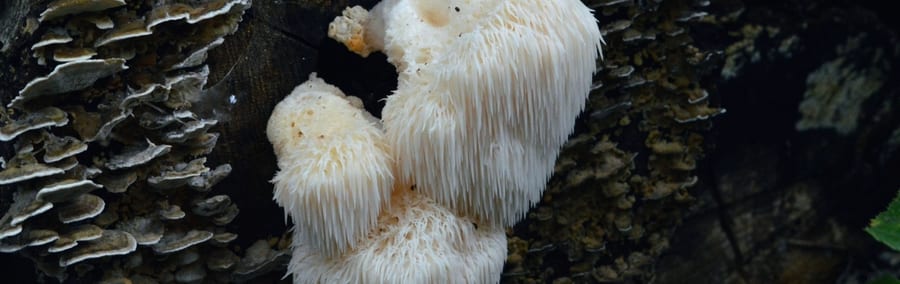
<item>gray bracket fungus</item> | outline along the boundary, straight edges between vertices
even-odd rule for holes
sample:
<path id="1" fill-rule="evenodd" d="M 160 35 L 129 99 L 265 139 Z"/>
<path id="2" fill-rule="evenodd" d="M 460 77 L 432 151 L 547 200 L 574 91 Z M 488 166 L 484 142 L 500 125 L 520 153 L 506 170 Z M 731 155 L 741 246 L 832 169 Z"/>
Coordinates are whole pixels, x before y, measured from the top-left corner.
<path id="1" fill-rule="evenodd" d="M 595 72 L 590 98 L 585 110 L 584 125 L 566 144 L 556 164 L 555 173 L 543 195 L 543 201 L 528 214 L 529 225 L 509 238 L 509 249 L 503 282 L 630 282 L 651 277 L 652 267 L 648 265 L 665 250 L 672 230 L 689 210 L 692 198 L 688 189 L 696 184 L 696 166 L 704 151 L 701 143 L 713 117 L 724 113 L 723 109 L 712 106 L 709 97 L 716 94 L 706 91 L 702 78 L 719 69 L 713 55 L 720 51 L 703 51 L 695 45 L 692 29 L 696 24 L 717 25 L 718 18 L 707 15 L 708 1 L 684 1 L 670 6 L 660 1 L 596 0 L 586 2 L 596 13 L 607 44 L 604 48 L 604 59 Z M 545 273 L 559 267 L 568 267 L 568 271 L 558 271 L 551 277 Z M 636 159 L 637 152 L 647 156 Z M 559 261 L 547 262 L 548 256 Z"/>
<path id="2" fill-rule="evenodd" d="M 110 29 L 114 27 L 114 23 L 110 17 L 106 15 L 98 14 L 94 14 L 92 15 L 88 15 L 80 18 L 83 20 L 92 23 L 97 29 L 104 30 Z"/>
<path id="3" fill-rule="evenodd" d="M 36 196 L 37 199 L 49 202 L 60 202 L 68 200 L 71 200 L 76 197 L 102 187 L 101 185 L 97 184 L 90 180 L 85 180 L 68 179 L 52 183 L 45 186 L 39 190 Z"/>
<path id="4" fill-rule="evenodd" d="M 92 0 L 54 0 L 42 14 L 36 42 L 31 47 L 33 58 L 26 55 L 25 64 L 44 65 L 49 54 L 57 63 L 49 74 L 30 80 L 2 112 L 2 141 L 14 141 L 15 155 L 0 170 L 0 185 L 15 185 L 14 202 L 0 219 L 0 244 L 10 251 L 38 245 L 43 247 L 18 251 L 30 258 L 42 272 L 61 281 L 66 280 L 68 267 L 93 259 L 111 262 L 114 268 L 106 273 L 92 272 L 97 281 L 113 280 L 194 281 L 220 281 L 247 276 L 234 274 L 240 259 L 228 245 L 238 237 L 222 228 L 240 212 L 230 198 L 210 197 L 206 193 L 232 171 L 229 163 L 207 168 L 205 156 L 213 151 L 220 134 L 207 132 L 219 121 L 206 115 L 209 108 L 204 87 L 211 72 L 204 62 L 210 49 L 222 44 L 225 37 L 235 31 L 250 0 L 150 1 Z M 221 200 L 205 210 L 182 210 L 183 206 L 195 207 L 195 200 Z M 80 276 L 97 268 L 91 263 L 74 267 Z M 211 259 L 205 252 L 215 251 L 222 259 Z M 244 265 L 244 271 L 258 271 L 258 267 Z M 35 157 L 42 152 L 41 162 Z"/>
<path id="5" fill-rule="evenodd" d="M 167 71 L 185 68 L 197 66 L 201 64 L 206 60 L 207 56 L 209 50 L 217 46 L 222 44 L 225 40 L 222 38 L 220 38 L 204 46 L 188 55 L 184 60 L 173 65 L 167 68 Z"/>
<path id="6" fill-rule="evenodd" d="M 106 204 L 104 200 L 98 196 L 91 194 L 83 194 L 69 201 L 57 210 L 59 220 L 64 224 L 71 223 L 84 220 L 98 216 L 102 213 L 106 206 Z"/>
<path id="7" fill-rule="evenodd" d="M 89 241 L 97 239 L 101 237 L 104 231 L 98 226 L 90 224 L 86 224 L 75 227 L 68 232 L 60 235 L 59 239 L 56 240 L 52 246 L 48 247 L 47 252 L 52 253 L 59 253 L 68 250 L 77 246 L 80 241 Z"/>
<path id="8" fill-rule="evenodd" d="M 116 225 L 118 229 L 129 233 L 134 236 L 139 245 L 154 245 L 160 242 L 165 232 L 164 224 L 156 219 L 147 217 L 139 217 L 121 222 Z"/>
<path id="9" fill-rule="evenodd" d="M 65 29 L 55 28 L 57 29 L 51 29 L 41 37 L 39 41 L 32 45 L 31 50 L 35 50 L 47 46 L 59 44 L 63 44 L 71 42 L 73 39 L 68 33 Z"/>
<path id="10" fill-rule="evenodd" d="M 173 114 L 163 113 L 145 112 L 140 115 L 139 123 L 142 127 L 146 129 L 153 130 L 160 129 L 169 125 L 170 125 L 178 120 Z"/>
<path id="11" fill-rule="evenodd" d="M 76 138 L 67 136 L 63 137 L 59 137 L 49 134 L 44 140 L 44 156 L 43 158 L 44 162 L 49 163 L 56 162 L 69 157 L 76 155 L 85 151 L 88 149 L 88 145 L 84 143 Z"/>
<path id="12" fill-rule="evenodd" d="M 47 164 L 53 167 L 61 169 L 66 172 L 70 171 L 74 169 L 78 166 L 78 161 L 76 157 L 72 156 L 73 157 L 67 157 L 60 161 Z"/>
<path id="13" fill-rule="evenodd" d="M 17 235 L 21 233 L 23 229 L 21 225 L 17 225 L 13 226 L 8 224 L 8 222 L 2 222 L 4 223 L 2 227 L 0 227 L 0 240 L 4 239 L 8 237 Z"/>
<path id="14" fill-rule="evenodd" d="M 148 22 L 148 27 L 153 27 L 162 23 L 170 21 L 183 20 L 189 24 L 193 24 L 205 20 L 229 13 L 234 8 L 238 6 L 248 7 L 250 4 L 250 0 L 245 0 L 231 1 L 225 0 L 203 1 L 205 4 L 198 7 L 194 7 L 171 0 L 163 0 L 151 11 Z"/>
<path id="15" fill-rule="evenodd" d="M 145 23 L 141 20 L 125 23 L 121 23 L 115 26 L 115 28 L 110 30 L 98 38 L 92 47 L 98 48 L 111 43 L 124 40 L 151 35 L 153 32 L 146 27 Z"/>
<path id="16" fill-rule="evenodd" d="M 226 232 L 222 232 L 224 233 L 217 233 L 213 236 L 212 241 L 214 243 L 218 245 L 223 246 L 228 244 L 237 239 L 238 235 L 234 233 Z"/>
<path id="17" fill-rule="evenodd" d="M 84 242 L 84 244 L 80 245 L 75 248 L 68 251 L 59 258 L 59 266 L 66 267 L 80 262 L 85 260 L 109 256 L 127 254 L 137 249 L 137 242 L 133 236 L 126 232 L 115 230 L 104 230 L 101 237 L 94 240 Z"/>
<path id="18" fill-rule="evenodd" d="M 165 220 L 178 220 L 183 219 L 187 214 L 182 210 L 180 206 L 176 205 L 169 205 L 168 202 L 164 202 L 158 212 L 161 218 Z"/>
<path id="19" fill-rule="evenodd" d="M 232 203 L 231 199 L 226 195 L 217 195 L 194 203 L 194 207 L 192 209 L 192 213 L 202 216 L 211 216 L 225 212 Z"/>
<path id="20" fill-rule="evenodd" d="M 97 178 L 97 181 L 105 187 L 108 192 L 113 193 L 124 193 L 133 183 L 137 181 L 137 173 L 133 172 L 126 172 L 121 174 L 112 174 L 102 175 Z"/>
<path id="21" fill-rule="evenodd" d="M 89 224 L 77 225 L 79 226 L 70 227 L 63 235 L 64 237 L 69 238 L 75 241 L 87 241 L 94 240 L 100 238 L 103 234 L 103 229 L 95 225 Z"/>
<path id="22" fill-rule="evenodd" d="M 159 242 L 152 246 L 155 253 L 162 254 L 167 254 L 183 250 L 192 246 L 200 244 L 209 240 L 213 237 L 213 233 L 208 231 L 198 230 L 191 230 L 186 232 L 167 232 Z"/>
<path id="23" fill-rule="evenodd" d="M 4 126 L 0 127 L 0 141 L 9 141 L 26 132 L 32 130 L 45 128 L 53 126 L 58 127 L 66 125 L 69 121 L 68 117 L 64 111 L 54 107 L 47 107 L 37 111 L 26 114 L 22 117 L 13 121 L 7 121 Z"/>
<path id="24" fill-rule="evenodd" d="M 196 190 L 203 192 L 209 191 L 210 189 L 220 181 L 229 175 L 232 169 L 231 164 L 224 164 L 217 167 L 212 171 L 205 172 L 199 176 L 193 177 L 188 181 L 188 185 Z"/>
<path id="25" fill-rule="evenodd" d="M 216 125 L 219 121 L 212 119 L 209 120 L 205 119 L 200 119 L 186 122 L 178 129 L 167 132 L 163 135 L 162 140 L 167 143 L 182 143 L 189 139 L 194 138 L 204 133 L 212 127 Z"/>
<path id="26" fill-rule="evenodd" d="M 167 107 L 178 110 L 182 110 L 191 107 L 191 102 L 195 102 L 199 100 L 199 96 L 203 94 L 202 90 L 206 83 L 209 75 L 209 71 L 208 66 L 204 65 L 196 72 L 181 72 L 178 75 L 166 78 L 165 87 L 170 90 L 168 99 L 164 102 Z M 196 118 L 193 114 L 190 118 Z M 187 117 L 179 117 L 182 118 L 189 118 Z"/>
<path id="27" fill-rule="evenodd" d="M 120 58 L 115 58 L 111 59 L 95 59 L 69 62 L 57 65 L 49 75 L 37 78 L 28 83 L 11 102 L 7 107 L 23 108 L 25 103 L 38 97 L 65 93 L 78 90 L 84 89 L 91 86 L 99 79 L 104 78 L 128 68 L 125 64 L 125 60 Z"/>
<path id="28" fill-rule="evenodd" d="M 232 203 L 231 199 L 226 195 L 218 195 L 196 202 L 192 210 L 193 213 L 200 216 L 213 216 L 212 222 L 217 225 L 224 225 L 229 223 L 239 214 L 239 210 L 236 205 Z"/>
<path id="29" fill-rule="evenodd" d="M 23 223 L 27 220 L 31 218 L 39 215 L 52 209 L 55 206 L 51 203 L 45 202 L 37 200 L 33 200 L 30 202 L 28 202 L 26 206 L 19 211 L 14 214 L 8 224 L 12 226 L 17 226 Z"/>
<path id="30" fill-rule="evenodd" d="M 158 175 L 149 177 L 147 180 L 151 186 L 160 189 L 168 189 L 182 186 L 188 183 L 190 179 L 197 177 L 209 171 L 210 169 L 204 165 L 206 161 L 205 157 L 201 158 L 198 158 L 186 163 L 178 163 L 172 166 L 164 167 Z"/>
<path id="31" fill-rule="evenodd" d="M 219 137 L 219 133 L 205 133 L 205 134 L 192 138 L 184 143 L 189 147 L 188 155 L 195 156 L 201 156 L 210 154 L 217 142 Z M 215 175 L 222 172 L 227 176 L 231 169 L 230 165 L 227 166 L 227 170 L 218 168 L 209 174 L 211 175 Z M 221 167 L 226 165 L 222 165 Z"/>
<path id="32" fill-rule="evenodd" d="M 113 109 L 110 109 L 100 114 L 84 112 L 82 113 L 77 112 L 73 112 L 73 118 L 76 122 L 75 128 L 84 141 L 91 142 L 98 141 L 105 142 L 112 132 L 114 127 L 125 120 L 131 113 L 118 107 Z M 84 119 L 83 123 L 79 123 L 78 116 Z"/>
<path id="33" fill-rule="evenodd" d="M 52 203 L 41 202 L 34 200 L 35 191 L 19 191 L 14 194 L 13 201 L 8 210 L 0 220 L 0 241 L 6 238 L 18 235 L 23 231 L 22 223 L 29 218 L 43 213 L 52 209 L 53 205 Z"/>
<path id="34" fill-rule="evenodd" d="M 60 238 L 57 232 L 51 230 L 41 229 L 37 229 L 35 230 L 26 230 L 19 234 L 13 237 L 4 239 L 0 243 L 0 251 L 5 253 L 16 252 L 27 247 L 40 246 L 51 243 Z"/>
<path id="35" fill-rule="evenodd" d="M 290 255 L 287 251 L 281 250 L 273 250 L 265 240 L 258 240 L 247 249 L 245 255 L 234 270 L 236 276 L 236 280 L 240 281 L 244 281 L 266 273 L 271 270 L 285 265 L 290 259 Z"/>
<path id="36" fill-rule="evenodd" d="M 161 102 L 168 99 L 168 92 L 172 89 L 171 86 L 164 86 L 160 84 L 151 84 L 139 90 L 133 90 L 129 88 L 128 93 L 118 104 L 119 109 L 126 110 L 130 110 L 138 106 L 143 103 L 150 102 Z"/>
<path id="37" fill-rule="evenodd" d="M 238 215 L 240 211 L 236 204 L 232 204 L 227 207 L 225 211 L 218 215 L 214 216 L 212 220 L 213 224 L 220 226 L 226 225 L 232 222 Z"/>
<path id="38" fill-rule="evenodd" d="M 144 164 L 154 159 L 166 154 L 171 150 L 172 146 L 163 144 L 164 145 L 157 145 L 148 139 L 145 144 L 147 145 L 131 147 L 121 153 L 111 157 L 105 164 L 106 167 L 113 170 L 128 168 Z"/>
<path id="39" fill-rule="evenodd" d="M 39 21 L 44 22 L 62 16 L 87 12 L 100 11 L 115 7 L 121 6 L 126 4 L 124 0 L 56 0 L 49 4 L 46 10 L 41 13 L 40 16 Z"/>
<path id="40" fill-rule="evenodd" d="M 6 168 L 0 171 L 0 185 L 6 185 L 42 177 L 50 176 L 60 174 L 65 170 L 39 163 L 32 153 L 20 153 L 6 163 Z"/>
<path id="41" fill-rule="evenodd" d="M 70 238 L 59 237 L 49 248 L 48 246 L 47 252 L 52 253 L 59 253 L 75 247 L 78 245 L 78 242 Z"/>
<path id="42" fill-rule="evenodd" d="M 60 62 L 64 62 L 83 61 L 93 57 L 98 54 L 94 49 L 86 48 L 67 48 L 63 47 L 54 49 L 52 57 L 54 61 Z"/>

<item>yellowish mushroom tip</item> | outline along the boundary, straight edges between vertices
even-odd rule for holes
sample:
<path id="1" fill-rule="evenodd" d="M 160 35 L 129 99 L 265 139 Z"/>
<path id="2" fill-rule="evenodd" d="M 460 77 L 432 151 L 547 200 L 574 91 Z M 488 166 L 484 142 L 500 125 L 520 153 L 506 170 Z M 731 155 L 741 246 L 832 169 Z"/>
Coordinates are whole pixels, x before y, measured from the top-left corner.
<path id="1" fill-rule="evenodd" d="M 276 105 L 268 122 L 266 131 L 277 157 L 279 170 L 273 180 L 275 187 L 274 199 L 292 217 L 301 241 L 321 249 L 323 254 L 332 256 L 341 254 L 363 238 L 375 223 L 378 213 L 387 205 L 393 182 L 393 161 L 379 125 L 362 109 L 340 91 L 312 74 L 307 82 L 295 88 L 293 92 Z"/>
<path id="2" fill-rule="evenodd" d="M 366 28 L 369 18 L 369 12 L 360 6 L 347 7 L 343 12 L 341 16 L 336 17 L 329 25 L 328 36 L 333 39 L 344 44 L 349 50 L 363 57 L 367 57 L 372 52 L 380 48 L 368 42 L 366 38 L 367 28 Z"/>

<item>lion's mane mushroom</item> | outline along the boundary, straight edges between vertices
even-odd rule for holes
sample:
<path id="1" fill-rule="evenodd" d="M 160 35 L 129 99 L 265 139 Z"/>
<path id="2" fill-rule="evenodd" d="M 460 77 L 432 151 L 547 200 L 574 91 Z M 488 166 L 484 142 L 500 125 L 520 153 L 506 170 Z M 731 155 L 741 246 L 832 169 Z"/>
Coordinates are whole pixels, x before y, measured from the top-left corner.
<path id="1" fill-rule="evenodd" d="M 367 239 L 348 252 L 335 258 L 329 258 L 320 253 L 313 244 L 302 243 L 294 245 L 294 251 L 288 270 L 293 273 L 294 283 L 499 283 L 507 250 L 507 244 L 504 229 L 497 227 L 479 226 L 468 218 L 458 217 L 455 213 L 416 191 L 401 187 L 394 190 L 391 200 L 391 206 L 379 216 L 377 229 L 370 232 Z"/>
<path id="2" fill-rule="evenodd" d="M 344 96 L 340 91 L 312 74 L 309 81 L 301 85 L 275 107 L 267 128 L 268 135 L 277 156 L 280 170 L 274 179 L 276 200 L 295 221 L 292 258 L 288 270 L 296 283 L 344 282 L 379 283 L 441 283 L 462 282 L 489 283 L 498 282 L 506 255 L 505 233 L 502 227 L 477 225 L 476 221 L 459 215 L 411 187 L 393 181 L 394 162 L 377 121 L 363 110 L 360 103 Z"/>
<path id="3" fill-rule="evenodd" d="M 550 176 L 560 148 L 573 130 L 575 119 L 585 106 L 602 41 L 601 34 L 590 9 L 577 0 L 543 1 L 533 0 L 484 1 L 387 0 L 378 3 L 369 14 L 357 7 L 349 8 L 330 25 L 329 35 L 363 56 L 374 50 L 383 50 L 400 72 L 398 90 L 388 98 L 382 114 L 387 138 L 398 162 L 398 180 L 417 185 L 427 194 L 440 203 L 495 225 L 511 226 L 516 223 L 539 198 Z"/>
<path id="4" fill-rule="evenodd" d="M 275 188 L 274 198 L 293 219 L 302 242 L 320 248 L 329 257 L 339 255 L 363 238 L 374 225 L 379 212 L 387 205 L 393 183 L 393 163 L 390 152 L 377 121 L 361 108 L 361 103 L 320 79 L 313 72 L 307 82 L 297 87 L 274 108 L 267 125 L 267 135 L 274 148 L 278 161 L 279 171 L 274 178 Z"/>

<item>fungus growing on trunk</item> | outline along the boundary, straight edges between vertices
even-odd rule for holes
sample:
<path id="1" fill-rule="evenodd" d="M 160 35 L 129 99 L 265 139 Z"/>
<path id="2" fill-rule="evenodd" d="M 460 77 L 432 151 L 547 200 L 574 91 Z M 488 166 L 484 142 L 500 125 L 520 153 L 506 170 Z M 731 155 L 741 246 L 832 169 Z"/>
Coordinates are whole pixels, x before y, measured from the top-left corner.
<path id="1" fill-rule="evenodd" d="M 340 255 L 363 238 L 375 224 L 378 214 L 388 202 L 393 183 L 393 163 L 390 152 L 377 121 L 362 109 L 358 102 L 354 102 L 339 90 L 320 79 L 313 73 L 307 82 L 297 87 L 274 108 L 267 125 L 267 135 L 275 150 L 280 170 L 273 179 L 275 186 L 275 199 L 293 219 L 301 242 L 320 248 L 329 257 Z"/>
<path id="2" fill-rule="evenodd" d="M 400 186 L 393 191 L 390 208 L 379 215 L 377 228 L 369 233 L 368 237 L 352 250 L 335 258 L 326 257 L 312 244 L 299 243 L 294 245 L 292 258 L 288 270 L 293 272 L 293 283 L 497 283 L 500 279 L 507 250 L 505 231 L 498 227 L 479 226 L 468 218 L 458 217 L 455 213 L 416 191 Z"/>
<path id="3" fill-rule="evenodd" d="M 266 129 L 281 168 L 274 179 L 276 200 L 296 222 L 293 256 L 289 268 L 295 283 L 344 282 L 403 283 L 498 282 L 506 253 L 504 227 L 514 225 L 540 197 L 561 147 L 574 127 L 575 119 L 585 105 L 603 38 L 591 11 L 578 0 L 477 0 L 383 0 L 369 12 L 359 7 L 348 8 L 329 25 L 329 36 L 344 43 L 351 50 L 363 56 L 380 49 L 399 70 L 398 89 L 388 100 L 382 114 L 384 133 L 373 117 L 314 75 L 276 106 Z"/>
<path id="4" fill-rule="evenodd" d="M 493 225 L 513 226 L 538 201 L 551 173 L 560 148 L 573 130 L 575 119 L 585 106 L 602 41 L 601 34 L 590 9 L 577 0 L 541 1 L 535 0 L 483 1 L 386 0 L 379 3 L 368 13 L 357 7 L 349 8 L 330 25 L 329 35 L 362 55 L 380 48 L 399 71 L 398 90 L 388 98 L 382 114 L 386 135 L 398 162 L 398 181 L 419 185 L 425 194 L 465 215 L 473 216 Z"/>
<path id="5" fill-rule="evenodd" d="M 277 157 L 280 170 L 274 179 L 276 200 L 294 220 L 293 254 L 288 273 L 293 275 L 295 283 L 352 282 L 369 283 L 487 283 L 498 282 L 506 254 L 505 232 L 502 227 L 477 225 L 475 220 L 461 216 L 408 186 L 393 182 L 394 163 L 377 122 L 361 109 L 361 105 L 345 98 L 339 90 L 312 75 L 309 81 L 299 86 L 274 109 L 267 130 Z"/>

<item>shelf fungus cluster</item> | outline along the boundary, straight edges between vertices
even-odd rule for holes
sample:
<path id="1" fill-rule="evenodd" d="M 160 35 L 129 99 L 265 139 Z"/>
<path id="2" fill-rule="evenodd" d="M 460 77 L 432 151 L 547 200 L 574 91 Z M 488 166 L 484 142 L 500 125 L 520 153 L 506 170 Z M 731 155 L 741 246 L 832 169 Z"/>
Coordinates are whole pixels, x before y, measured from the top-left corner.
<path id="1" fill-rule="evenodd" d="M 275 107 L 265 130 L 278 158 L 279 171 L 275 177 L 275 199 L 294 221 L 293 255 L 288 269 L 295 283 L 492 283 L 499 282 L 507 250 L 506 229 L 519 221 L 540 198 L 560 150 L 585 105 L 603 40 L 593 13 L 579 1 L 503 0 L 466 1 L 384 0 L 369 11 L 357 6 L 348 8 L 329 25 L 329 36 L 362 56 L 381 50 L 398 70 L 398 89 L 388 97 L 380 121 L 364 111 L 357 98 L 349 97 L 314 74 Z"/>
<path id="2" fill-rule="evenodd" d="M 203 90 L 210 72 L 204 63 L 207 50 L 222 43 L 224 37 L 234 32 L 250 0 L 149 1 L 133 0 L 54 0 L 39 14 L 30 55 L 22 61 L 47 73 L 25 82 L 15 98 L 5 98 L 0 117 L 0 139 L 11 146 L 0 173 L 1 193 L 12 197 L 12 202 L 0 212 L 0 252 L 17 252 L 33 260 L 44 274 L 61 280 L 74 276 L 81 280 L 182 282 L 187 283 L 207 280 L 226 281 L 235 277 L 237 266 L 248 274 L 278 260 L 259 261 L 249 254 L 244 261 L 227 246 L 238 236 L 226 227 L 240 211 L 227 195 L 214 195 L 213 187 L 232 171 L 228 164 L 209 167 L 205 156 L 213 150 L 219 134 L 209 131 L 218 123 L 203 105 L 211 103 Z"/>
<path id="3" fill-rule="evenodd" d="M 581 126 L 563 148 L 542 201 L 517 228 L 509 243 L 509 255 L 502 279 L 511 283 L 571 283 L 648 281 L 654 260 L 668 247 L 669 236 L 688 210 L 693 199 L 689 190 L 698 181 L 694 170 L 703 153 L 703 134 L 710 126 L 710 118 L 725 112 L 711 105 L 712 93 L 700 83 L 706 74 L 702 70 L 714 70 L 717 63 L 715 51 L 701 51 L 695 44 L 690 29 L 699 25 L 707 25 L 715 13 L 708 1 L 665 1 L 598 0 L 586 2 L 604 21 L 600 29 L 609 45 L 604 50 L 605 59 L 598 68 Z"/>

